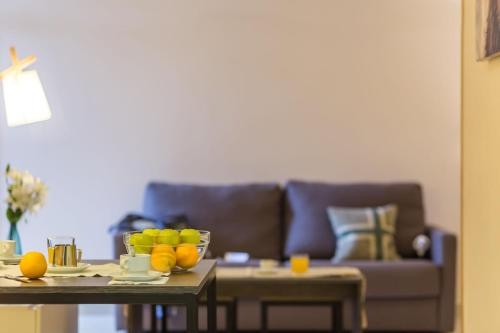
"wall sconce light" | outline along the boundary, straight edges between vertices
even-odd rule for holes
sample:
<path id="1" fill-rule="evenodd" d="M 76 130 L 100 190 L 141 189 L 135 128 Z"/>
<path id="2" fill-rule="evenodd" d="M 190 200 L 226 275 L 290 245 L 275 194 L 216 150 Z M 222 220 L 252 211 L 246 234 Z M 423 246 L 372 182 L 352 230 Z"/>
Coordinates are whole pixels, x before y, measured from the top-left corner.
<path id="1" fill-rule="evenodd" d="M 36 61 L 36 57 L 32 55 L 22 59 L 18 59 L 15 47 L 10 47 L 10 54 L 13 65 L 0 73 L 0 79 L 3 84 L 7 125 L 11 127 L 47 120 L 51 118 L 51 112 L 42 86 L 37 72 L 34 70 L 22 71 L 28 66 L 32 64 Z"/>

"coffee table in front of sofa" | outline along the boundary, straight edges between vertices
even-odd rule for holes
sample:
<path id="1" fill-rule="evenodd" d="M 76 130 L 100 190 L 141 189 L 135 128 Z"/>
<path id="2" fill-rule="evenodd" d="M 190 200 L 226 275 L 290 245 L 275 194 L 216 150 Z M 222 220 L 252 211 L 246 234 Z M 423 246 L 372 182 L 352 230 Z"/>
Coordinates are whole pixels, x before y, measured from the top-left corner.
<path id="1" fill-rule="evenodd" d="M 258 299 L 262 301 L 262 330 L 267 331 L 267 307 L 271 305 L 284 304 L 291 305 L 309 303 L 314 304 L 319 303 L 332 304 L 332 314 L 335 323 L 334 330 L 342 329 L 341 303 L 348 300 L 352 303 L 352 317 L 351 329 L 353 333 L 358 333 L 362 331 L 362 305 L 364 294 L 364 278 L 361 274 L 357 275 L 343 275 L 321 276 L 312 274 L 300 276 L 289 274 L 257 274 L 256 268 L 240 268 L 218 267 L 217 272 L 217 297 Z"/>

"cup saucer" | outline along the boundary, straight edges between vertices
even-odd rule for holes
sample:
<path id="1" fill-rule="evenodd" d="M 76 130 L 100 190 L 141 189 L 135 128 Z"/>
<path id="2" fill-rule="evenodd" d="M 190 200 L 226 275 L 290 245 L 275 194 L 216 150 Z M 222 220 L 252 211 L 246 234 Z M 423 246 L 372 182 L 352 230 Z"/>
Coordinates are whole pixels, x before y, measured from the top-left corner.
<path id="1" fill-rule="evenodd" d="M 0 261 L 2 261 L 7 265 L 14 265 L 19 263 L 22 257 L 22 255 L 19 255 L 15 254 L 12 256 L 0 256 Z"/>
<path id="2" fill-rule="evenodd" d="M 112 276 L 113 279 L 117 281 L 132 281 L 141 282 L 152 281 L 156 280 L 161 277 L 162 273 L 161 272 L 153 271 L 148 271 L 150 272 L 143 274 L 145 275 L 133 275 L 124 273 L 117 275 Z"/>
<path id="3" fill-rule="evenodd" d="M 67 273 L 78 273 L 82 272 L 91 266 L 91 264 L 85 263 L 78 263 L 76 267 L 70 266 L 51 266 L 49 263 L 47 270 L 48 273 L 56 274 Z"/>
<path id="4" fill-rule="evenodd" d="M 260 267 L 255 270 L 255 272 L 256 274 L 261 275 L 274 275 L 278 273 L 278 269 L 277 267 L 271 268 L 260 268 Z"/>

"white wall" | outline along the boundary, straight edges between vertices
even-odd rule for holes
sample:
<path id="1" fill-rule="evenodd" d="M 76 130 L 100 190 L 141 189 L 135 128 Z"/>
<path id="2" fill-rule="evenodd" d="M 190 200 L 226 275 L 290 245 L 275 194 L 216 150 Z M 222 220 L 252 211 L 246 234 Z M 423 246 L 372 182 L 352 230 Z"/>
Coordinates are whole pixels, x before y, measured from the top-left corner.
<path id="1" fill-rule="evenodd" d="M 25 249 L 44 249 L 46 235 L 77 234 L 79 243 L 89 258 L 108 257 L 111 252 L 107 228 L 129 210 L 140 210 L 144 185 L 152 179 L 209 183 L 259 181 L 284 181 L 292 177 L 332 181 L 421 181 L 425 187 L 428 221 L 459 232 L 459 95 L 460 13 L 458 0 L 384 0 L 330 1 L 244 0 L 108 1 L 0 0 L 0 67 L 9 66 L 8 46 L 17 45 L 20 55 L 35 54 L 40 58 L 36 64 L 53 111 L 53 120 L 35 125 L 6 129 L 4 117 L 0 117 L 0 161 L 34 172 L 50 185 L 50 201 L 40 214 L 21 227 Z M 8 226 L 3 218 L 1 234 L 5 234 Z"/>

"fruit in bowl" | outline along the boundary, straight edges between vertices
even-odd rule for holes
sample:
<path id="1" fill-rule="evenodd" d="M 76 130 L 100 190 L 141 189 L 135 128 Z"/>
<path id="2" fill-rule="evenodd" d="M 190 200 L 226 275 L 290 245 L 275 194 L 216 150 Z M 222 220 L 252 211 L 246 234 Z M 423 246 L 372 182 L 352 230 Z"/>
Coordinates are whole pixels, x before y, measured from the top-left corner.
<path id="1" fill-rule="evenodd" d="M 156 239 L 161 231 L 160 229 L 144 229 L 142 232 L 143 234 L 151 236 L 156 240 Z"/>
<path id="2" fill-rule="evenodd" d="M 129 245 L 133 246 L 136 253 L 139 254 L 150 254 L 155 241 L 155 239 L 153 236 L 143 233 L 136 233 L 132 234 L 129 241 Z"/>
<path id="3" fill-rule="evenodd" d="M 191 229 L 176 230 L 172 229 L 146 229 L 141 232 L 125 232 L 123 238 L 128 253 L 147 254 L 151 254 L 151 265 L 154 270 L 166 273 L 172 271 L 183 271 L 195 267 L 204 256 L 208 247 L 210 240 L 210 232 L 201 230 Z"/>
<path id="4" fill-rule="evenodd" d="M 183 243 L 176 247 L 176 263 L 180 268 L 185 269 L 189 269 L 193 267 L 198 263 L 199 255 L 198 251 L 195 245 L 191 244 Z"/>
<path id="5" fill-rule="evenodd" d="M 173 229 L 166 229 L 159 231 L 157 238 L 157 243 L 160 244 L 166 244 L 174 246 L 180 243 L 180 235 L 178 231 Z"/>
<path id="6" fill-rule="evenodd" d="M 165 273 L 170 272 L 176 265 L 176 252 L 172 246 L 165 244 L 158 244 L 152 249 L 151 258 L 151 265 L 154 270 L 159 271 Z"/>
<path id="7" fill-rule="evenodd" d="M 182 229 L 180 233 L 180 239 L 181 243 L 196 244 L 200 243 L 201 239 L 201 236 L 199 231 L 195 229 Z"/>

